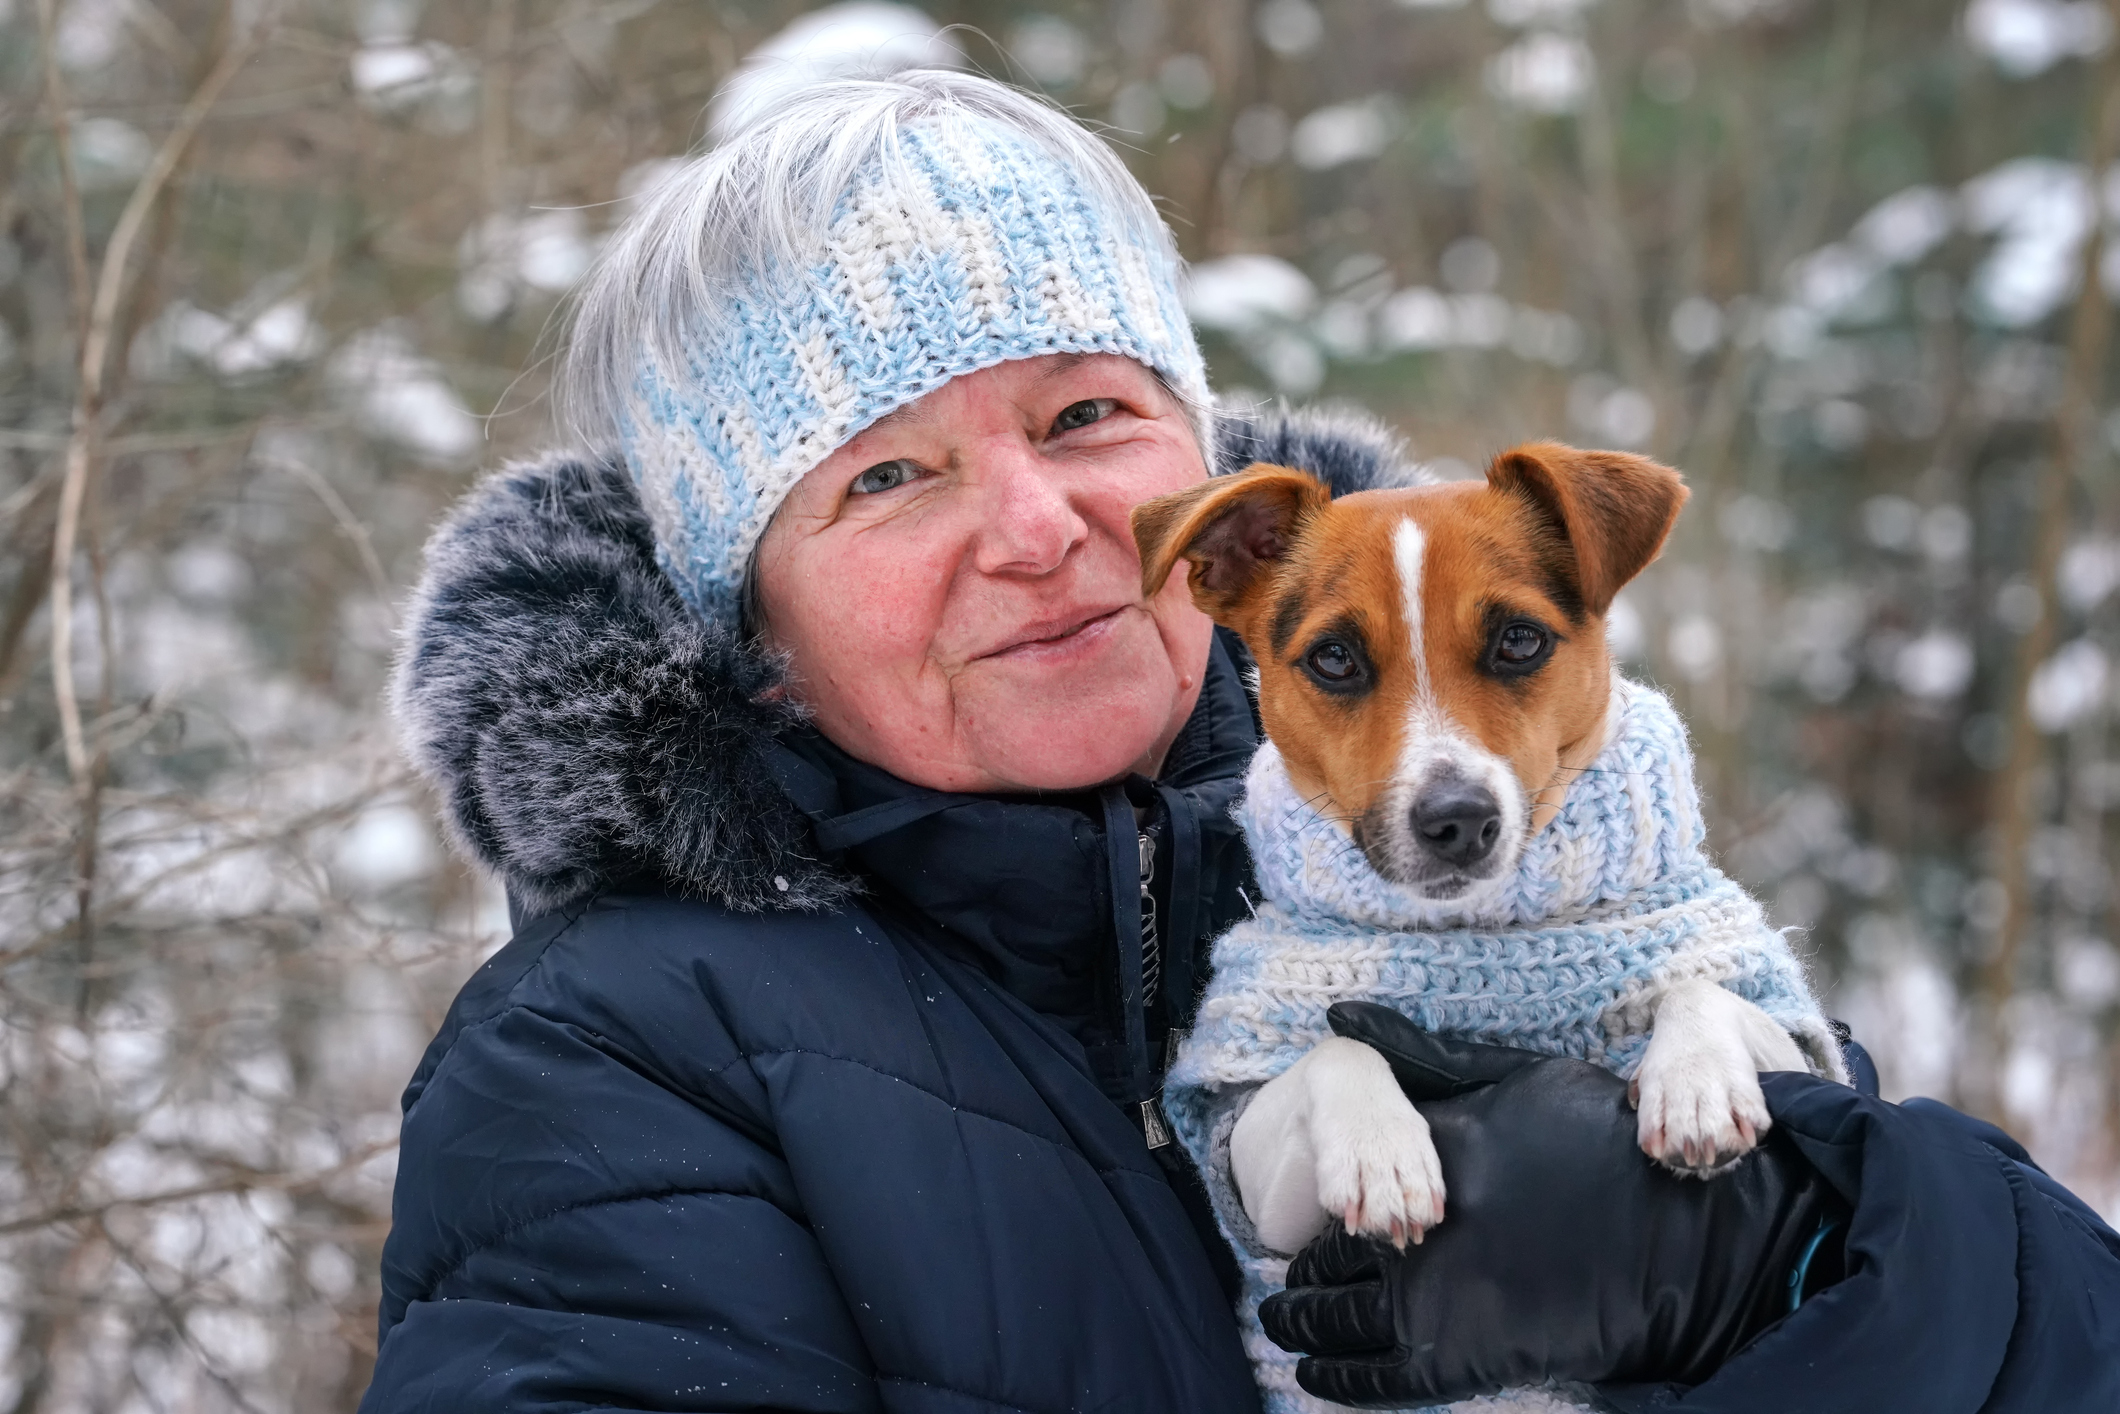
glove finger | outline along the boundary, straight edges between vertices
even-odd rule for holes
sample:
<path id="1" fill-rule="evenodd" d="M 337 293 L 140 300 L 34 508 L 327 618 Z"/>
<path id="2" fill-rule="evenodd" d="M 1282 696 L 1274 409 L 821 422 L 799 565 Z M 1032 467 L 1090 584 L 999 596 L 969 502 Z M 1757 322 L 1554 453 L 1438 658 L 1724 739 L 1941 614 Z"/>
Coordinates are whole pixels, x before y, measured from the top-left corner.
<path id="1" fill-rule="evenodd" d="M 1377 1278 L 1382 1274 L 1385 1254 L 1391 1250 L 1378 1239 L 1350 1234 L 1339 1224 L 1333 1223 L 1292 1259 L 1284 1284 L 1291 1288 L 1338 1286 Z"/>
<path id="2" fill-rule="evenodd" d="M 1398 1348 L 1342 1357 L 1307 1357 L 1298 1362 L 1295 1376 L 1301 1388 L 1312 1395 L 1337 1405 L 1391 1409 L 1402 1409 L 1410 1405 L 1426 1405 L 1491 1390 L 1446 1390 L 1417 1358 Z"/>
<path id="3" fill-rule="evenodd" d="M 1259 1317 L 1269 1338 L 1284 1349 L 1301 1354 L 1340 1356 L 1389 1348 L 1394 1340 L 1389 1293 L 1381 1280 L 1353 1284 L 1289 1289 L 1275 1294 L 1262 1303 Z"/>
<path id="4" fill-rule="evenodd" d="M 1335 1034 L 1364 1042 L 1384 1056 L 1407 1097 L 1417 1102 L 1446 1099 L 1491 1085 L 1548 1056 L 1525 1050 L 1446 1038 L 1424 1030 L 1393 1009 L 1373 1002 L 1346 1001 L 1328 1008 L 1327 1019 Z"/>

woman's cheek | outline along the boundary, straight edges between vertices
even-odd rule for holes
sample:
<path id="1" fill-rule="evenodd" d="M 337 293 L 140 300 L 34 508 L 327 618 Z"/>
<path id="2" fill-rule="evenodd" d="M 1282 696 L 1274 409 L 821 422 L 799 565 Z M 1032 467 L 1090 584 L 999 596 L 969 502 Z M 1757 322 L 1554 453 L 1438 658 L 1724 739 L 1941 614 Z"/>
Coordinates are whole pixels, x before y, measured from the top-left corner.
<path id="1" fill-rule="evenodd" d="M 900 678 L 917 672 L 924 659 L 934 631 L 936 609 L 933 579 L 903 555 L 887 553 L 846 555 L 831 568 L 836 581 L 816 596 L 823 631 L 832 635 L 838 650 L 836 661 L 849 665 L 866 677 Z"/>

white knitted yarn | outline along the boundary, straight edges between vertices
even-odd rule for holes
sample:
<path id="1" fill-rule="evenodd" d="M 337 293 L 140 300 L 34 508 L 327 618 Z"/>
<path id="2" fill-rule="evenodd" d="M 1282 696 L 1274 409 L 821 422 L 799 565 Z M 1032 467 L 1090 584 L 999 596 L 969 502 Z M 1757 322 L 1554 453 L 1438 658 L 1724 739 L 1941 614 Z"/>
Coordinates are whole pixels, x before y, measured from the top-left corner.
<path id="1" fill-rule="evenodd" d="M 1272 1345 L 1257 1322 L 1258 1303 L 1281 1286 L 1287 1263 L 1256 1245 L 1226 1172 L 1228 1131 L 1244 1094 L 1286 1069 L 1328 1033 L 1326 1009 L 1344 999 L 1383 1002 L 1435 1033 L 1587 1059 L 1627 1076 L 1639 1063 L 1661 989 L 1681 979 L 1711 979 L 1759 1005 L 1796 1038 L 1820 1074 L 1846 1079 L 1836 1043 L 1783 936 L 1768 925 L 1759 904 L 1709 862 L 1686 731 L 1664 696 L 1614 675 L 1610 739 L 1596 760 L 1570 785 L 1558 813 L 1526 846 L 1512 877 L 1471 903 L 1432 903 L 1377 875 L 1343 829 L 1300 798 L 1271 742 L 1254 759 L 1240 813 L 1266 902 L 1214 945 L 1212 982 L 1166 1083 L 1165 1104 L 1174 1132 L 1208 1177 L 1220 1220 L 1247 1272 L 1240 1315 L 1269 1414 L 1333 1408 L 1302 1393 L 1293 1380 L 1295 1357 Z M 1525 1392 L 1504 1397 L 1537 1403 L 1473 1402 L 1462 1409 L 1551 1408 L 1557 1394 Z"/>

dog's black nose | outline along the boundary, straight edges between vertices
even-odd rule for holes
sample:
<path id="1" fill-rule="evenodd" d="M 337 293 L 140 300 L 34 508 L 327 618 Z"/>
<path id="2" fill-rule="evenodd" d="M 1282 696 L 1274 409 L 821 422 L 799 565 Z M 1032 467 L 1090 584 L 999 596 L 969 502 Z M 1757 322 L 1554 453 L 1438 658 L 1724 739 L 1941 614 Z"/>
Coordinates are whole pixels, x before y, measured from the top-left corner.
<path id="1" fill-rule="evenodd" d="M 1461 869 L 1477 865 L 1493 851 L 1500 834 L 1500 808 L 1493 794 L 1484 787 L 1460 780 L 1440 783 L 1417 803 L 1412 812 L 1415 831 L 1427 852 L 1442 863 Z"/>

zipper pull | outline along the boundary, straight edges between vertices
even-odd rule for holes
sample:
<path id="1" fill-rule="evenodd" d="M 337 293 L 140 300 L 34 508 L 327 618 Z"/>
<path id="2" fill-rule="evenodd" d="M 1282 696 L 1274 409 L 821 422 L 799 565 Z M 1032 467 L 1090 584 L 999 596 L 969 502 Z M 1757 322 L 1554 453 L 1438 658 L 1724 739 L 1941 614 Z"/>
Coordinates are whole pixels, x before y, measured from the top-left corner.
<path id="1" fill-rule="evenodd" d="M 1140 1114 L 1147 1149 L 1152 1151 L 1171 1145 L 1172 1138 L 1155 1099 L 1141 1101 Z"/>

